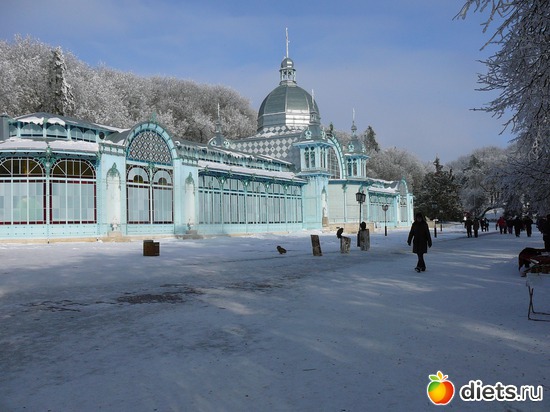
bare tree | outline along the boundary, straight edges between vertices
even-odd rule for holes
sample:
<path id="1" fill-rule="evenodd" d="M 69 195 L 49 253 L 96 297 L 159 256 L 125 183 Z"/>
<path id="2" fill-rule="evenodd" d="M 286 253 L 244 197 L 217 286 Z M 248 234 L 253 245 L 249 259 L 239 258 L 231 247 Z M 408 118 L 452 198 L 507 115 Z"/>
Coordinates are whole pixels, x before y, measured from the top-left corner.
<path id="1" fill-rule="evenodd" d="M 517 197 L 532 199 L 532 205 L 540 210 L 550 211 L 550 23 L 550 2 L 546 0 L 467 0 L 457 17 L 465 18 L 469 11 L 489 13 L 483 29 L 485 32 L 496 23 L 496 28 L 484 47 L 491 44 L 501 48 L 496 53 L 485 61 L 487 72 L 479 75 L 479 82 L 483 85 L 481 90 L 496 91 L 500 94 L 482 109 L 499 117 L 510 116 L 505 123 L 505 127 L 510 129 L 515 136 L 512 154 L 502 176 L 505 195 L 510 198 Z"/>

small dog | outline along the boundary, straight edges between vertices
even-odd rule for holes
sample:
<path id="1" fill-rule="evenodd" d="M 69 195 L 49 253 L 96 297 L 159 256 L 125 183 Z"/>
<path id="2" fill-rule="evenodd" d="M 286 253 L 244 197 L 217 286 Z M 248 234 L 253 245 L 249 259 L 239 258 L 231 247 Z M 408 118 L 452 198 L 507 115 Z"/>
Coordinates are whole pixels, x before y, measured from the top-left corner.
<path id="1" fill-rule="evenodd" d="M 287 252 L 286 249 L 282 248 L 284 247 L 278 246 L 277 245 L 277 249 L 280 254 L 285 254 Z"/>

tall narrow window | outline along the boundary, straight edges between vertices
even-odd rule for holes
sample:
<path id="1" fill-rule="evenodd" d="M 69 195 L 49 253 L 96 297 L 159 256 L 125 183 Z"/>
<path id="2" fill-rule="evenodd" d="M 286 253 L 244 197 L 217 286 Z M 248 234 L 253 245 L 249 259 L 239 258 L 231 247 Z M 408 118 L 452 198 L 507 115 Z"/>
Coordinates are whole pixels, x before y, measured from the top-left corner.
<path id="1" fill-rule="evenodd" d="M 36 160 L 28 158 L 11 158 L 5 160 L 0 163 L 0 224 L 44 224 L 46 219 L 45 212 L 45 174 L 43 168 Z"/>
<path id="2" fill-rule="evenodd" d="M 96 223 L 96 192 L 95 171 L 93 167 L 89 162 L 81 160 L 64 159 L 59 161 L 53 166 L 50 174 L 51 202 L 51 219 L 52 223 Z"/>
<path id="3" fill-rule="evenodd" d="M 172 186 L 173 188 L 172 178 L 169 172 L 165 170 L 160 170 L 155 173 L 153 180 L 153 209 L 154 223 L 169 223 L 173 222 Z"/>
<path id="4" fill-rule="evenodd" d="M 150 212 L 149 208 L 150 198 L 150 185 L 148 173 L 144 168 L 138 167 L 131 167 L 127 176 L 127 199 L 128 223 L 132 224 L 145 223 L 150 223 Z"/>

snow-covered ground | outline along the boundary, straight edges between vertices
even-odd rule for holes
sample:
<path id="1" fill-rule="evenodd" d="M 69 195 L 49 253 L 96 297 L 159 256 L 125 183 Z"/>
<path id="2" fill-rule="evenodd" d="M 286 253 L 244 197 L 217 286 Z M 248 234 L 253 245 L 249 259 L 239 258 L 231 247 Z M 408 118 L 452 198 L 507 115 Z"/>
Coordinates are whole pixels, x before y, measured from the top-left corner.
<path id="1" fill-rule="evenodd" d="M 455 386 L 455 397 L 447 407 L 460 411 L 550 411 L 550 323 L 527 320 L 528 291 L 517 269 L 517 253 L 526 246 L 542 247 L 541 235 L 537 232 L 531 237 L 482 233 L 479 238 L 466 238 L 463 229 L 443 229 L 426 257 L 428 271 L 415 273 L 416 258 L 406 244 L 406 229 L 371 234 L 371 251 L 361 252 L 352 240 L 351 254 L 340 254 L 337 236 L 313 231 L 320 236 L 323 256 L 312 256 L 310 232 L 244 237 L 224 237 L 196 240 L 160 239 L 160 257 L 143 257 L 141 242 L 105 243 L 0 244 L 0 411 L 124 411 L 425 411 L 434 408 L 426 393 L 429 375 L 441 370 Z M 460 388 L 475 379 L 486 385 L 544 386 L 543 401 L 464 402 L 458 395 Z M 535 291 L 535 308 L 550 311 L 549 286 Z M 289 250 L 285 256 L 277 254 L 277 244 Z"/>

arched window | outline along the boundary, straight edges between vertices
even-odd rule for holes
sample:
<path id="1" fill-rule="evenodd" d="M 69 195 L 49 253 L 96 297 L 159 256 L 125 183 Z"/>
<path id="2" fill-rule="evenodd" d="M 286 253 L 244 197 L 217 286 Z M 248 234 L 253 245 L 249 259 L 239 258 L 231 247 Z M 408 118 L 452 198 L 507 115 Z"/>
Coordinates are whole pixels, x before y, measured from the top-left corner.
<path id="1" fill-rule="evenodd" d="M 335 150 L 332 147 L 328 149 L 328 154 L 327 158 L 328 162 L 328 166 L 327 167 L 330 173 L 330 177 L 333 179 L 340 179 L 340 168 L 337 155 Z"/>
<path id="2" fill-rule="evenodd" d="M 153 131 L 147 130 L 136 135 L 132 140 L 128 148 L 127 157 L 130 160 L 151 162 L 160 164 L 171 165 L 172 161 L 172 158 L 170 150 L 163 137 Z"/>
<path id="3" fill-rule="evenodd" d="M 52 125 L 47 128 L 46 133 L 47 133 L 47 137 L 60 138 L 65 138 L 67 137 L 67 133 L 66 129 L 62 126 L 58 125 Z"/>
<path id="4" fill-rule="evenodd" d="M 91 142 L 95 142 L 96 140 L 96 136 L 94 131 L 92 130 L 87 130 L 83 135 L 83 140 Z"/>
<path id="5" fill-rule="evenodd" d="M 144 168 L 138 167 L 132 167 L 130 168 L 127 175 L 127 203 L 128 223 L 132 224 L 145 223 L 150 223 L 150 189 L 148 173 Z"/>
<path id="6" fill-rule="evenodd" d="M 45 213 L 46 209 L 45 204 L 45 173 L 43 167 L 36 160 L 28 158 L 9 158 L 0 162 L 0 224 L 41 224 L 45 223 L 46 217 Z"/>
<path id="7" fill-rule="evenodd" d="M 173 223 L 172 186 L 173 188 L 172 178 L 171 174 L 166 170 L 159 170 L 154 174 L 152 187 L 153 195 L 153 223 Z"/>
<path id="8" fill-rule="evenodd" d="M 128 223 L 133 224 L 156 224 L 173 223 L 173 179 L 171 170 L 163 169 L 158 169 L 154 170 L 152 180 L 149 176 L 148 168 L 137 165 L 128 165 L 127 172 L 127 205 Z"/>
<path id="9" fill-rule="evenodd" d="M 30 124 L 25 124 L 21 129 L 21 137 L 42 137 L 43 135 L 43 131 L 42 126 L 32 123 L 28 123 Z"/>
<path id="10" fill-rule="evenodd" d="M 83 133 L 81 129 L 77 127 L 73 127 L 70 132 L 72 140 L 84 140 L 83 135 Z"/>
<path id="11" fill-rule="evenodd" d="M 91 163 L 85 160 L 69 159 L 62 159 L 55 163 L 50 173 L 51 209 L 51 219 L 52 223 L 62 224 L 71 224 L 96 223 L 96 187 L 95 170 Z"/>

